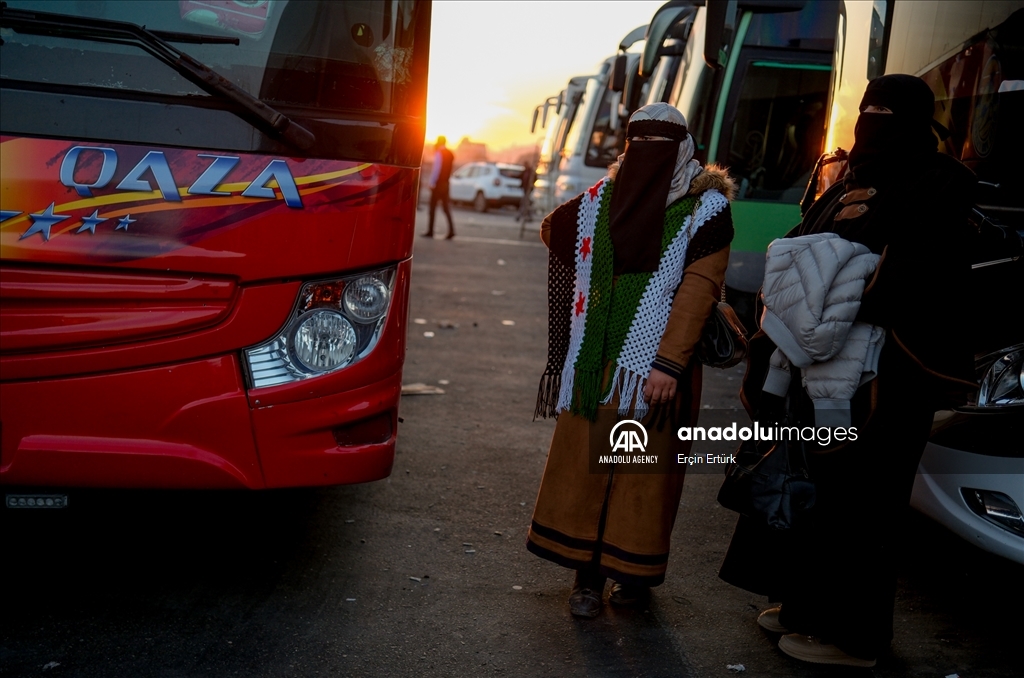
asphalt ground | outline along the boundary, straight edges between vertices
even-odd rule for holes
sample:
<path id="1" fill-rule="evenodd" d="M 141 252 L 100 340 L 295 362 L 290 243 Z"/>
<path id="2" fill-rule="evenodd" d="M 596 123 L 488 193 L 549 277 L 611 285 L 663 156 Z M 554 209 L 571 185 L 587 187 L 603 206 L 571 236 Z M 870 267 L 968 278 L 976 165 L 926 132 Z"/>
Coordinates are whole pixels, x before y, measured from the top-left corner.
<path id="1" fill-rule="evenodd" d="M 736 517 L 714 501 L 721 477 L 702 473 L 687 478 L 675 529 L 667 579 L 644 611 L 606 610 L 594 621 L 572 619 L 565 604 L 572 573 L 532 555 L 523 546 L 554 422 L 531 420 L 546 345 L 546 252 L 536 239 L 536 223 L 521 241 L 510 211 L 480 215 L 457 208 L 457 239 L 416 240 L 405 382 L 439 386 L 444 394 L 403 397 L 397 459 L 391 478 L 366 485 L 271 492 L 77 492 L 66 511 L 0 511 L 0 676 L 166 677 L 277 676 L 728 676 L 727 665 L 743 664 L 747 676 L 902 676 L 975 678 L 1020 675 L 1024 568 L 983 553 L 920 516 L 910 516 L 901 560 L 895 642 L 873 671 L 802 665 L 782 655 L 754 620 L 767 601 L 722 583 L 716 576 Z M 718 409 L 739 408 L 736 394 L 742 367 L 727 371 L 705 370 L 703 403 Z"/>

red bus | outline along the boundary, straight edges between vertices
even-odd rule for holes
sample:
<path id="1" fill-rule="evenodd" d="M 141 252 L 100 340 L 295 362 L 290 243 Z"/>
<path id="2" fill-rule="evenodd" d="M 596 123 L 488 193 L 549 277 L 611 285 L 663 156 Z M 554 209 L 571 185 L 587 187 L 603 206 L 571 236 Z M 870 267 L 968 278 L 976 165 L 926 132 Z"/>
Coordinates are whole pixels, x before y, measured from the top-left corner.
<path id="1" fill-rule="evenodd" d="M 430 16 L 430 2 L 280 0 L 8 1 L 0 15 L 0 485 L 41 487 L 262 488 L 353 483 L 384 478 L 393 465 L 402 372 L 418 174 L 423 145 Z"/>

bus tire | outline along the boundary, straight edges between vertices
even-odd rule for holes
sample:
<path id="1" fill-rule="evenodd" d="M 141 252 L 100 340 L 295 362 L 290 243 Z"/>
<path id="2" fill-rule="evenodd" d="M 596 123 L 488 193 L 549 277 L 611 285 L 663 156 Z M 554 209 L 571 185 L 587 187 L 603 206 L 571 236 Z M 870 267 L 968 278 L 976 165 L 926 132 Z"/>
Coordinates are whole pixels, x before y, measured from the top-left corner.
<path id="1" fill-rule="evenodd" d="M 488 207 L 487 200 L 483 192 L 477 192 L 477 193 L 473 201 L 473 206 L 475 211 L 483 213 L 487 211 Z"/>

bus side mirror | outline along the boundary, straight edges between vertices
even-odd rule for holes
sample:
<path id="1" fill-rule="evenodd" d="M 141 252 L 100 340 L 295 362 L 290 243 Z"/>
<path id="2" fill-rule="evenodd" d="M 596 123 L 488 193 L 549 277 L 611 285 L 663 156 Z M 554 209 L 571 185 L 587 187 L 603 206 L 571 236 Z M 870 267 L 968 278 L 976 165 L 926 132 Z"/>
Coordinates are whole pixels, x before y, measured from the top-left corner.
<path id="1" fill-rule="evenodd" d="M 712 68 L 722 68 L 727 58 L 725 49 L 735 28 L 735 23 L 737 4 L 736 0 L 706 0 L 706 19 L 704 51 L 704 61 Z"/>
<path id="2" fill-rule="evenodd" d="M 615 92 L 621 93 L 626 89 L 627 69 L 627 58 L 625 54 L 621 54 L 616 57 L 611 70 L 611 76 L 609 80 L 609 89 Z"/>
<path id="3" fill-rule="evenodd" d="M 640 59 L 639 74 L 642 78 L 648 78 L 652 75 L 657 64 L 661 47 L 671 28 L 677 23 L 685 20 L 695 15 L 697 2 L 693 0 L 686 2 L 671 0 L 656 11 L 647 29 L 644 48 Z"/>
<path id="4" fill-rule="evenodd" d="M 536 106 L 533 112 L 531 125 L 530 129 L 530 133 L 533 134 L 535 133 L 539 115 L 540 110 L 541 106 Z"/>
<path id="5" fill-rule="evenodd" d="M 620 113 L 622 94 L 621 92 L 613 92 L 609 99 L 609 129 L 616 133 L 620 127 Z"/>

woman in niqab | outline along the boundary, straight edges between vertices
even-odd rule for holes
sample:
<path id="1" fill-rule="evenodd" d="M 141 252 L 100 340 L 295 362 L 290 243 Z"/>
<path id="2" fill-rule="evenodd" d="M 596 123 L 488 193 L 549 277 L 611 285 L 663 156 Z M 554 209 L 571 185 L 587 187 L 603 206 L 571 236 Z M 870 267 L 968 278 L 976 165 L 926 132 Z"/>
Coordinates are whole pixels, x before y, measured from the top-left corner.
<path id="1" fill-rule="evenodd" d="M 967 222 L 976 181 L 973 173 L 955 159 L 937 152 L 936 132 L 946 132 L 932 120 L 935 96 L 921 79 L 908 75 L 886 75 L 870 82 L 862 100 L 846 176 L 822 194 L 790 236 L 829 232 L 867 247 L 882 258 L 863 295 L 857 320 L 885 329 L 877 377 L 858 388 L 850 407 L 859 438 L 810 456 L 810 471 L 818 490 L 809 525 L 778 533 L 741 516 L 720 573 L 722 579 L 781 604 L 762 613 L 757 622 L 765 629 L 783 634 L 778 647 L 791 656 L 806 662 L 871 667 L 893 638 L 897 548 L 918 464 L 931 429 L 933 413 L 976 389 L 969 332 L 969 281 L 972 232 Z M 765 405 L 762 389 L 774 344 L 761 332 L 753 336 L 741 395 L 752 417 Z"/>
<path id="2" fill-rule="evenodd" d="M 529 551 L 577 572 L 569 600 L 571 613 L 580 617 L 595 617 L 601 610 L 606 577 L 613 580 L 610 603 L 630 606 L 645 605 L 651 588 L 664 581 L 673 527 L 683 483 L 682 466 L 665 464 L 690 448 L 675 437 L 677 427 L 695 423 L 700 406 L 701 367 L 693 357 L 703 327 L 721 293 L 733 232 L 729 204 L 735 187 L 723 170 L 702 166 L 693 158 L 694 143 L 681 112 L 666 103 L 643 106 L 628 120 L 626 151 L 597 185 L 556 209 L 542 222 L 541 237 L 549 249 L 549 357 L 538 395 L 537 415 L 558 417 L 527 541 Z M 599 453 L 610 454 L 612 427 L 628 418 L 640 422 L 650 437 L 643 453 L 662 462 L 642 473 L 627 463 L 599 463 Z"/>

